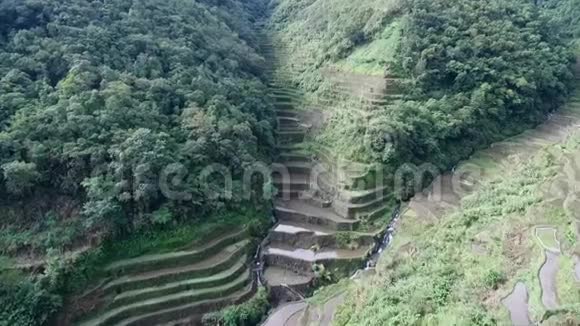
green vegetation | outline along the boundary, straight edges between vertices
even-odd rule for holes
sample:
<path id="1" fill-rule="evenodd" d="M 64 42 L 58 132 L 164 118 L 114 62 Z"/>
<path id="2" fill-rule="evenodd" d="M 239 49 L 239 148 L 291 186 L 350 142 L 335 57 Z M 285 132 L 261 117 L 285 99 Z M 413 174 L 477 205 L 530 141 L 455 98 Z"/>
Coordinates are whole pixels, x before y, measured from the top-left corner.
<path id="1" fill-rule="evenodd" d="M 338 295 L 347 291 L 351 287 L 353 283 L 350 279 L 342 279 L 336 283 L 327 286 L 323 286 L 319 288 L 315 291 L 313 296 L 307 299 L 307 302 L 312 305 L 318 306 L 322 305 Z"/>
<path id="2" fill-rule="evenodd" d="M 372 110 L 365 116 L 352 111 L 352 105 L 339 106 L 335 115 L 321 137 L 327 145 L 339 152 L 352 155 L 350 159 L 366 162 L 379 162 L 390 168 L 406 163 L 430 162 L 445 170 L 468 156 L 476 149 L 524 130 L 542 121 L 548 113 L 559 107 L 567 97 L 571 85 L 572 75 L 570 69 L 572 57 L 559 26 L 551 20 L 550 11 L 535 6 L 528 1 L 510 1 L 498 0 L 485 3 L 472 0 L 463 0 L 458 2 L 415 0 L 407 3 L 402 10 L 402 37 L 396 59 L 396 68 L 407 81 L 404 90 L 406 100 Z"/>
<path id="3" fill-rule="evenodd" d="M 553 11 L 552 15 L 554 20 L 567 28 L 563 31 L 569 34 L 570 38 L 576 39 L 580 39 L 580 1 L 576 0 L 560 0 L 558 1 L 547 1 L 545 5 L 547 8 Z"/>
<path id="4" fill-rule="evenodd" d="M 0 325 L 40 325 L 45 323 L 53 313 L 59 309 L 63 299 L 53 294 L 44 286 L 45 280 L 28 281 L 21 275 L 16 275 L 15 272 L 9 278 L 4 273 L 0 274 Z"/>
<path id="5" fill-rule="evenodd" d="M 347 302 L 341 307 L 336 320 L 336 325 L 413 325 L 424 322 L 432 324 L 482 325 L 509 324 L 509 317 L 500 300 L 508 295 L 517 281 L 524 281 L 530 294 L 530 313 L 534 321 L 543 320 L 552 324 L 578 323 L 580 297 L 575 284 L 571 258 L 575 251 L 574 243 L 563 241 L 560 270 L 556 278 L 561 308 L 558 312 L 547 312 L 542 304 L 538 270 L 544 262 L 544 248 L 536 241 L 536 226 L 550 225 L 560 234 L 567 230 L 575 215 L 570 211 L 559 213 L 553 203 L 543 197 L 541 189 L 548 189 L 555 179 L 566 169 L 562 163 L 566 155 L 577 156 L 580 149 L 580 138 L 577 136 L 563 146 L 553 146 L 542 151 L 528 163 L 517 163 L 490 176 L 475 193 L 463 199 L 460 208 L 432 224 L 410 210 L 404 214 L 392 246 L 379 263 L 377 276 L 364 281 L 347 295 Z M 550 232 L 551 238 L 554 243 L 554 232 Z"/>
<path id="6" fill-rule="evenodd" d="M 62 305 L 64 296 L 83 290 L 102 276 L 102 268 L 112 261 L 152 253 L 161 253 L 200 243 L 212 234 L 247 225 L 257 237 L 269 224 L 262 209 L 269 205 L 257 197 L 242 196 L 262 189 L 258 179 L 251 189 L 242 192 L 240 178 L 244 166 L 269 158 L 273 145 L 274 114 L 261 77 L 264 60 L 258 53 L 252 22 L 262 11 L 261 1 L 171 0 L 167 1 L 8 0 L 0 2 L 0 256 L 2 263 L 0 274 L 0 325 L 44 325 Z M 203 169 L 214 163 L 222 165 L 234 175 L 233 198 L 218 190 L 224 179 L 212 175 L 204 180 L 197 178 Z"/>
<path id="7" fill-rule="evenodd" d="M 447 170 L 479 149 L 538 124 L 566 101 L 573 84 L 573 52 L 580 53 L 580 0 L 539 1 L 519 0 L 270 0 L 270 8 L 264 8 L 266 0 L 60 0 L 0 0 L 0 325 L 41 325 L 55 322 L 55 315 L 78 295 L 107 277 L 107 264 L 148 254 L 162 254 L 206 244 L 210 237 L 245 228 L 255 240 L 266 234 L 271 203 L 253 195 L 274 190 L 256 177 L 247 190 L 242 183 L 243 170 L 260 160 L 268 163 L 275 150 L 275 110 L 265 82 L 265 60 L 258 51 L 260 41 L 253 26 L 271 8 L 272 15 L 266 31 L 278 50 L 276 80 L 285 80 L 302 88 L 288 95 L 306 105 L 332 93 L 330 76 L 336 72 L 387 77 L 396 85 L 379 105 L 339 95 L 324 104 L 333 110 L 314 124 L 303 152 L 321 148 L 349 162 L 369 163 L 368 174 L 353 176 L 352 190 L 376 187 L 376 175 L 384 169 L 389 183 L 401 165 L 429 163 Z M 349 281 L 319 291 L 312 303 L 318 304 L 346 289 L 352 293 L 338 315 L 338 325 L 368 325 L 436 323 L 486 325 L 506 322 L 508 317 L 499 302 L 519 279 L 528 286 L 534 320 L 578 322 L 580 298 L 571 273 L 556 276 L 562 310 L 546 312 L 541 303 L 537 272 L 543 261 L 543 245 L 561 248 L 561 268 L 573 268 L 571 253 L 580 254 L 571 207 L 551 207 L 541 190 L 549 182 L 561 177 L 563 156 L 580 152 L 577 139 L 547 150 L 527 164 L 516 164 L 501 176 L 486 183 L 477 193 L 463 200 L 461 209 L 436 222 L 436 228 L 409 212 L 377 276 L 352 289 Z M 262 288 L 251 301 L 207 316 L 206 322 L 227 325 L 257 325 L 269 308 L 266 291 Z M 312 266 L 320 285 L 335 281 L 361 262 L 354 261 Z M 377 209 L 378 213 L 361 222 L 360 230 L 375 230 L 392 216 Z M 340 248 L 357 249 L 360 239 L 353 233 L 339 233 L 335 239 Z M 392 204 L 413 194 L 405 186 L 402 193 L 388 197 Z M 231 195 L 224 191 L 223 171 L 232 176 Z M 472 159 L 493 168 L 494 158 L 482 155 Z M 555 229 L 537 232 L 537 225 Z"/>
<path id="8" fill-rule="evenodd" d="M 1 253 L 14 255 L 23 251 L 41 257 L 48 248 L 70 249 L 87 237 L 97 237 L 96 242 L 110 234 L 124 236 L 144 226 L 184 221 L 223 208 L 237 208 L 246 198 L 228 198 L 213 190 L 223 183 L 218 177 L 207 178 L 207 182 L 198 178 L 202 169 L 213 163 L 223 164 L 235 177 L 240 175 L 243 167 L 269 155 L 273 142 L 273 112 L 260 78 L 263 59 L 257 52 L 251 22 L 260 2 L 220 1 L 149 0 L 136 2 L 72 0 L 66 1 L 1 1 L 0 49 L 0 215 Z M 242 193 L 237 182 L 233 194 Z"/>
<path id="9" fill-rule="evenodd" d="M 211 216 L 199 223 L 191 223 L 179 225 L 165 229 L 159 228 L 146 230 L 142 232 L 135 233 L 123 240 L 107 241 L 96 250 L 91 251 L 78 258 L 74 263 L 67 267 L 67 271 L 64 293 L 73 293 L 85 290 L 88 284 L 94 283 L 107 274 L 104 268 L 113 262 L 137 257 L 148 254 L 162 254 L 185 248 L 193 248 L 204 245 L 210 240 L 245 226 L 252 237 L 258 242 L 264 235 L 264 230 L 269 227 L 268 215 L 264 212 L 253 209 L 245 209 L 236 213 L 228 212 Z M 262 225 L 262 230 L 257 231 L 252 225 Z"/>
<path id="10" fill-rule="evenodd" d="M 541 246 L 545 248 L 545 249 L 558 251 L 560 247 L 556 235 L 557 230 L 550 227 L 538 227 L 535 231 L 536 236 L 540 242 Z"/>
<path id="11" fill-rule="evenodd" d="M 158 226 L 135 232 L 124 239 L 108 239 L 101 246 L 70 258 L 61 252 L 51 251 L 48 267 L 42 275 L 28 275 L 15 269 L 10 269 L 11 262 L 2 260 L 2 267 L 9 267 L 5 270 L 0 270 L 0 299 L 12 303 L 0 306 L 0 317 L 10 325 L 41 325 L 56 312 L 58 312 L 65 300 L 83 292 L 95 285 L 109 275 L 105 268 L 113 262 L 149 254 L 160 254 L 203 245 L 211 240 L 245 226 L 249 234 L 257 244 L 264 236 L 265 232 L 270 226 L 269 217 L 265 212 L 252 209 L 242 209 L 236 213 L 229 211 L 213 215 L 197 221 L 191 221 L 170 227 Z"/>
<path id="12" fill-rule="evenodd" d="M 331 65 L 340 71 L 344 71 L 368 75 L 383 75 L 388 72 L 387 69 L 394 66 L 396 57 L 399 50 L 399 43 L 402 37 L 402 31 L 400 19 L 395 18 L 391 23 L 386 26 L 382 32 L 377 34 L 372 40 L 366 43 L 356 46 L 354 50 L 346 57 Z"/>
<path id="13" fill-rule="evenodd" d="M 218 312 L 205 315 L 204 318 L 204 324 L 210 326 L 216 325 L 231 326 L 251 326 L 260 324 L 266 314 L 270 308 L 270 305 L 268 299 L 268 292 L 264 287 L 258 289 L 257 294 L 250 300 L 242 304 L 226 308 Z"/>
<path id="14" fill-rule="evenodd" d="M 331 0 L 308 0 L 304 1 L 282 0 L 275 0 L 271 24 L 274 40 L 284 45 L 285 56 L 281 59 L 282 68 L 298 72 L 292 78 L 307 89 L 313 90 L 320 86 L 320 67 L 332 67 L 335 63 L 337 68 L 343 68 L 348 71 L 367 72 L 374 74 L 383 74 L 385 69 L 393 61 L 390 55 L 396 51 L 400 32 L 399 23 L 392 16 L 402 8 L 399 0 L 367 0 L 363 1 Z"/>

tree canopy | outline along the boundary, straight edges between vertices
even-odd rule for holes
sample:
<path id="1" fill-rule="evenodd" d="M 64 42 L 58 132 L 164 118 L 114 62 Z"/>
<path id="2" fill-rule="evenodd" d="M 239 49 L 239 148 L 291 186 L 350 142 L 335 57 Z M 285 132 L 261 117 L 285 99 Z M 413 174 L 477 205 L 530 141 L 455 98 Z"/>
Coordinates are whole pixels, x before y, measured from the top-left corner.
<path id="1" fill-rule="evenodd" d="M 0 194 L 3 219 L 0 224 L 25 227 L 40 222 L 51 212 L 62 218 L 77 217 L 83 228 L 98 227 L 113 231 L 148 222 L 152 213 L 163 207 L 180 219 L 233 203 L 221 198 L 208 198 L 194 177 L 208 164 L 219 163 L 231 169 L 234 175 L 244 166 L 267 155 L 273 144 L 273 110 L 260 75 L 264 60 L 257 52 L 252 21 L 261 9 L 257 1 L 176 0 L 114 1 L 71 0 L 63 1 L 37 0 L 15 1 L 0 1 Z M 180 165 L 186 173 L 180 180 L 182 196 L 168 199 L 160 190 L 160 178 L 168 166 Z M 175 175 L 164 176 L 174 182 Z M 67 211 L 62 206 L 74 207 Z"/>
<path id="2" fill-rule="evenodd" d="M 282 1 L 275 14 L 280 23 L 275 31 L 281 39 L 289 42 L 291 50 L 302 42 L 309 44 L 328 35 L 328 49 L 347 44 L 344 51 L 327 51 L 328 56 L 315 56 L 318 60 L 306 61 L 304 71 L 299 76 L 306 88 L 311 88 L 309 73 L 321 67 L 341 67 L 340 63 L 343 58 L 369 42 L 376 42 L 382 28 L 398 26 L 401 38 L 393 45 L 398 49 L 393 53 L 385 50 L 384 70 L 403 81 L 403 100 L 391 101 L 389 105 L 377 106 L 368 112 L 368 117 L 361 119 L 358 111 L 352 110 L 356 103 L 336 103 L 333 108 L 336 112 L 318 139 L 339 153 L 350 153 L 352 160 L 384 164 L 388 168 L 396 168 L 405 163 L 432 163 L 443 169 L 448 169 L 475 150 L 495 141 L 522 131 L 544 120 L 567 99 L 573 79 L 572 68 L 574 57 L 568 42 L 569 27 L 577 16 L 560 14 L 567 9 L 550 10 L 551 3 L 540 5 L 528 0 L 482 2 L 471 0 L 451 1 L 427 0 L 382 1 L 383 10 L 369 5 L 372 1 L 353 8 L 339 2 L 334 10 L 345 15 L 317 14 L 327 16 L 327 23 L 311 29 L 304 28 L 303 20 L 317 15 L 315 8 L 325 5 L 323 0 L 308 2 Z M 380 18 L 374 28 L 369 28 L 372 16 Z M 334 35 L 327 26 L 343 26 Z M 359 20 L 358 9 L 369 19 Z M 575 7 L 572 1 L 563 1 L 567 7 Z"/>
<path id="3" fill-rule="evenodd" d="M 400 60 L 403 69 L 413 82 L 410 89 L 411 100 L 401 102 L 385 112 L 394 136 L 399 161 L 411 160 L 428 161 L 444 167 L 448 167 L 471 153 L 474 149 L 543 121 L 548 113 L 558 108 L 567 99 L 573 77 L 571 66 L 574 59 L 559 28 L 550 22 L 550 17 L 539 7 L 527 1 L 509 1 L 497 0 L 485 3 L 471 0 L 464 0 L 457 2 L 414 0 L 409 8 Z"/>

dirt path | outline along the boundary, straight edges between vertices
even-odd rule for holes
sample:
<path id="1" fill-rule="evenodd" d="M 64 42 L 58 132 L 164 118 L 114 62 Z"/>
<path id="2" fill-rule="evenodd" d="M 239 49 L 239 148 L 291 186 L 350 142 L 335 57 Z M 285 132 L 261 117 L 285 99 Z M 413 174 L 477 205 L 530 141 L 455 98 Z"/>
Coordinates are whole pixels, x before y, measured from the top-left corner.
<path id="1" fill-rule="evenodd" d="M 293 316 L 305 310 L 308 305 L 305 301 L 300 301 L 286 304 L 279 307 L 272 312 L 269 317 L 262 326 L 295 326 L 287 323 Z"/>
<path id="2" fill-rule="evenodd" d="M 345 300 L 345 294 L 341 294 L 341 295 L 335 297 L 328 301 L 323 307 L 321 318 L 319 318 L 320 322 L 320 326 L 330 326 L 339 305 L 340 306 Z"/>
<path id="3" fill-rule="evenodd" d="M 341 293 L 333 297 L 323 304 L 318 306 L 310 304 L 304 301 L 288 304 L 280 307 L 272 312 L 270 316 L 262 326 L 306 326 L 310 325 L 327 326 L 331 326 L 333 319 L 338 307 L 345 301 L 345 293 Z"/>

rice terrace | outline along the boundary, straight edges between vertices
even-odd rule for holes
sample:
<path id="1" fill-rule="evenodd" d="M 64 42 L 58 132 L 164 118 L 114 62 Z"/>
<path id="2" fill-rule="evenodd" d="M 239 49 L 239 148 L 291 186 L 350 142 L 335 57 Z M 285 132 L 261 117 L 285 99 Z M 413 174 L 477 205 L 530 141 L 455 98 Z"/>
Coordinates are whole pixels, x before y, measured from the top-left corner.
<path id="1" fill-rule="evenodd" d="M 580 325 L 580 0 L 228 0 L 0 0 L 0 326 L 198 325 L 203 326 Z"/>

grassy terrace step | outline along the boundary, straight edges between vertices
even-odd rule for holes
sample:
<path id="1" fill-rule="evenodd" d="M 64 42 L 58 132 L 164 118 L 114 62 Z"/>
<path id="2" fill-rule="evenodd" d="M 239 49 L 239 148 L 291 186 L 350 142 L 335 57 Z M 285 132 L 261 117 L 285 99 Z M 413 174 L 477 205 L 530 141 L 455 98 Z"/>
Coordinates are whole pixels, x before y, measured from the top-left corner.
<path id="1" fill-rule="evenodd" d="M 250 281 L 250 272 L 247 270 L 233 281 L 224 285 L 211 288 L 192 290 L 147 300 L 124 306 L 111 310 L 94 319 L 80 325 L 85 326 L 110 325 L 116 324 L 126 319 L 133 318 L 147 313 L 171 308 L 177 306 L 189 304 L 205 300 L 214 299 L 231 294 L 245 287 Z"/>
<path id="2" fill-rule="evenodd" d="M 369 212 L 365 212 L 362 214 L 358 214 L 359 218 L 364 219 L 372 220 L 380 217 L 383 216 L 391 211 L 392 207 L 392 205 L 386 204 L 380 206 Z"/>
<path id="3" fill-rule="evenodd" d="M 265 249 L 265 255 L 274 255 L 287 257 L 291 259 L 302 261 L 309 263 L 309 268 L 312 263 L 317 263 L 326 261 L 343 259 L 347 260 L 354 259 L 362 259 L 366 257 L 370 249 L 370 248 L 365 247 L 353 250 L 345 249 L 332 249 L 328 250 L 324 249 L 316 251 L 312 250 L 295 248 L 288 246 L 270 246 Z"/>
<path id="4" fill-rule="evenodd" d="M 271 78 L 269 79 L 270 83 L 278 84 L 282 84 L 282 85 L 292 81 L 292 76 L 294 76 L 294 74 L 292 73 L 287 74 L 287 76 L 282 76 L 278 73 Z"/>
<path id="5" fill-rule="evenodd" d="M 272 95 L 274 101 L 279 102 L 293 102 L 298 101 L 302 99 L 302 94 L 294 93 L 290 93 L 286 92 L 286 93 L 277 92 L 273 92 Z"/>
<path id="6" fill-rule="evenodd" d="M 323 264 L 329 268 L 346 263 L 348 264 L 364 260 L 368 255 L 371 248 L 364 247 L 354 250 L 332 249 L 324 249 L 317 251 L 306 249 L 283 246 L 270 246 L 264 249 L 264 255 L 267 266 L 278 266 L 300 273 L 306 273 L 312 270 L 312 264 Z"/>
<path id="7" fill-rule="evenodd" d="M 196 325 L 200 323 L 203 314 L 214 311 L 217 311 L 230 305 L 239 304 L 249 299 L 255 294 L 255 289 L 251 284 L 238 291 L 225 297 L 218 299 L 205 300 L 193 303 L 183 305 L 150 313 L 127 319 L 118 324 L 120 326 L 127 326 L 178 325 Z M 179 321 L 184 321 L 184 323 Z"/>
<path id="8" fill-rule="evenodd" d="M 272 94 L 279 95 L 302 95 L 306 94 L 305 92 L 296 86 L 295 85 L 291 86 L 278 86 L 274 85 L 276 86 L 272 86 L 268 89 L 270 90 Z"/>
<path id="9" fill-rule="evenodd" d="M 281 143 L 298 143 L 303 142 L 306 134 L 304 130 L 294 130 L 288 131 L 280 130 L 276 132 L 278 139 Z"/>
<path id="10" fill-rule="evenodd" d="M 206 277 L 232 267 L 242 255 L 246 254 L 246 250 L 250 242 L 249 240 L 244 240 L 228 246 L 215 255 L 202 261 L 191 264 L 178 267 L 163 269 L 136 275 L 128 275 L 114 280 L 106 285 L 104 289 L 107 293 L 127 291 L 150 287 L 165 283 L 180 281 L 193 278 Z"/>
<path id="11" fill-rule="evenodd" d="M 403 92 L 403 83 L 397 83 L 377 85 L 368 84 L 366 85 L 361 84 L 347 83 L 340 82 L 336 84 L 338 89 L 345 90 L 352 90 L 363 91 L 368 94 L 394 94 Z"/>
<path id="12" fill-rule="evenodd" d="M 304 162 L 305 161 L 290 161 L 283 164 L 287 172 L 291 174 L 299 174 L 306 175 L 310 174 L 310 173 L 312 169 L 312 163 L 308 161 Z"/>
<path id="13" fill-rule="evenodd" d="M 279 132 L 303 132 L 303 133 L 307 131 L 307 129 L 305 126 L 299 125 L 293 125 L 292 122 L 286 122 L 288 123 L 280 124 L 277 130 Z"/>
<path id="14" fill-rule="evenodd" d="M 297 174 L 291 175 L 285 179 L 278 173 L 273 176 L 273 182 L 276 187 L 281 190 L 284 189 L 288 189 L 302 191 L 306 190 L 310 188 L 310 175 Z"/>
<path id="15" fill-rule="evenodd" d="M 361 204 L 366 202 L 373 201 L 379 198 L 382 198 L 390 193 L 390 186 L 383 186 L 375 188 L 366 190 L 355 191 L 347 190 L 342 190 L 339 194 L 339 200 L 345 202 L 355 204 Z"/>
<path id="16" fill-rule="evenodd" d="M 290 138 L 294 141 L 298 141 L 299 142 L 303 141 L 303 139 L 308 129 L 302 126 L 286 126 L 282 127 L 279 127 L 276 132 L 280 138 Z"/>
<path id="17" fill-rule="evenodd" d="M 231 268 L 207 277 L 189 279 L 182 281 L 168 283 L 161 285 L 124 292 L 116 296 L 111 304 L 108 308 L 115 308 L 140 301 L 143 301 L 157 297 L 166 296 L 180 292 L 217 286 L 231 282 L 241 275 L 247 268 L 246 263 L 246 257 L 242 256 Z"/>
<path id="18" fill-rule="evenodd" d="M 306 273 L 303 272 L 299 273 L 276 266 L 269 266 L 265 269 L 264 276 L 268 285 L 274 287 L 284 285 L 294 287 L 292 286 L 306 287 L 314 280 L 314 276 L 312 272 Z"/>
<path id="19" fill-rule="evenodd" d="M 289 117 L 287 118 L 297 117 L 298 112 L 296 110 L 290 109 L 276 109 L 275 111 L 278 117 Z"/>
<path id="20" fill-rule="evenodd" d="M 283 110 L 291 110 L 295 109 L 295 103 L 291 102 L 284 102 L 286 103 L 279 102 L 275 102 L 274 104 L 276 111 Z"/>
<path id="21" fill-rule="evenodd" d="M 270 88 L 271 89 L 292 89 L 297 87 L 297 85 L 296 83 L 291 81 L 292 80 L 276 80 L 274 79 L 269 81 L 268 85 Z"/>
<path id="22" fill-rule="evenodd" d="M 305 102 L 299 99 L 280 98 L 280 99 L 274 101 L 274 103 L 275 109 L 280 110 L 295 110 L 302 107 L 307 104 Z"/>
<path id="23" fill-rule="evenodd" d="M 385 93 L 383 91 L 379 90 L 373 90 L 361 87 L 352 87 L 336 86 L 338 87 L 334 87 L 330 90 L 334 93 L 341 94 L 355 94 L 359 96 L 363 95 L 362 96 L 370 98 L 374 98 L 379 99 L 383 97 Z"/>
<path id="24" fill-rule="evenodd" d="M 201 248 L 193 250 L 183 250 L 164 254 L 146 255 L 131 259 L 115 262 L 105 268 L 105 271 L 109 274 L 113 274 L 118 276 L 122 275 L 138 273 L 149 271 L 160 267 L 167 268 L 185 265 L 189 263 L 195 262 L 215 254 L 225 247 L 241 240 L 246 237 L 246 230 L 243 229 L 232 233 L 224 235 L 212 241 L 208 244 Z"/>
<path id="25" fill-rule="evenodd" d="M 301 119 L 300 119 L 296 117 L 288 117 L 281 116 L 277 117 L 279 125 L 282 126 L 286 125 L 295 126 L 299 126 L 301 123 Z"/>
<path id="26" fill-rule="evenodd" d="M 358 220 L 346 219 L 333 212 L 332 210 L 315 206 L 306 201 L 294 199 L 293 200 L 281 201 L 279 200 L 275 202 L 275 212 L 276 216 L 280 221 L 294 223 L 320 225 L 332 229 L 342 231 L 352 231 L 358 226 L 359 222 Z"/>
<path id="27" fill-rule="evenodd" d="M 277 133 L 282 136 L 292 134 L 303 134 L 307 131 L 306 127 L 300 125 L 296 126 L 291 126 L 285 125 L 287 126 L 281 126 L 277 129 Z"/>
<path id="28" fill-rule="evenodd" d="M 285 152 L 288 153 L 290 152 L 294 153 L 299 152 L 304 152 L 304 145 L 302 144 L 292 144 L 288 145 L 279 145 L 275 147 L 281 152 Z"/>
<path id="29" fill-rule="evenodd" d="M 332 206 L 336 213 L 347 218 L 357 218 L 364 215 L 365 216 L 375 210 L 379 208 L 390 204 L 390 195 L 386 195 L 381 198 L 376 198 L 372 200 L 364 202 L 358 203 L 350 203 L 337 200 L 333 201 Z"/>
<path id="30" fill-rule="evenodd" d="M 280 162 L 294 162 L 309 163 L 311 160 L 311 156 L 303 153 L 284 152 L 279 154 L 277 161 Z"/>
<path id="31" fill-rule="evenodd" d="M 301 100 L 304 96 L 305 94 L 293 88 L 270 88 L 270 90 L 274 96 L 284 97 L 293 101 L 297 100 Z"/>
<path id="32" fill-rule="evenodd" d="M 318 244 L 320 248 L 338 248 L 337 236 L 344 234 L 348 234 L 351 239 L 360 245 L 369 246 L 374 245 L 376 233 L 369 233 L 352 231 L 348 232 L 339 231 L 322 226 L 304 223 L 280 222 L 271 229 L 270 234 L 270 239 L 272 243 L 281 243 L 290 244 L 294 247 L 298 247 L 306 249 L 311 249 L 313 244 Z M 343 245 L 348 245 L 348 243 L 343 243 Z M 308 245 L 304 244 L 311 243 Z"/>
<path id="33" fill-rule="evenodd" d="M 301 224 L 297 223 L 281 222 L 274 227 L 269 233 L 269 239 L 271 244 L 274 245 L 285 244 L 297 248 L 309 249 L 315 246 L 322 248 L 336 247 L 336 232 L 338 231 L 310 224 Z"/>
<path id="34" fill-rule="evenodd" d="M 367 83 L 354 80 L 353 81 L 349 80 L 341 80 L 331 79 L 334 85 L 335 85 L 339 88 L 344 89 L 362 89 L 379 93 L 383 91 L 388 87 L 386 81 L 375 82 L 375 83 L 371 82 Z"/>

